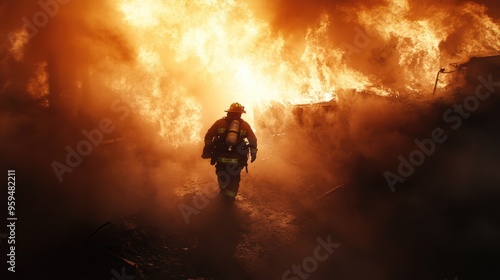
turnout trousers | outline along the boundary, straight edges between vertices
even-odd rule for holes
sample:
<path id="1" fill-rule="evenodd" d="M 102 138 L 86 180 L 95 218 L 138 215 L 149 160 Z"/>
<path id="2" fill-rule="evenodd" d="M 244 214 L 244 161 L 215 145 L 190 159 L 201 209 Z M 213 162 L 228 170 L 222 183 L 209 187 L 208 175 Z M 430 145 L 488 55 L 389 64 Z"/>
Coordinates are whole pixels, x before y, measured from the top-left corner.
<path id="1" fill-rule="evenodd" d="M 237 194 L 239 187 L 240 179 L 240 175 L 242 168 L 239 163 L 235 163 L 219 162 L 219 160 L 216 164 L 216 171 L 220 192 L 224 195 L 228 197 L 235 198 Z"/>

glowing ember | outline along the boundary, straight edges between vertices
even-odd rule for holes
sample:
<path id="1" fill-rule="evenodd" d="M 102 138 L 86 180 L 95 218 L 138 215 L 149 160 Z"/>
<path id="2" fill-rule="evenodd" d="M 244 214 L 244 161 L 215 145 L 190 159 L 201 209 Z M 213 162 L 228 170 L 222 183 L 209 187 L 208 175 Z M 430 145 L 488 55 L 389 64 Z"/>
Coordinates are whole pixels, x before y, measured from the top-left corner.
<path id="1" fill-rule="evenodd" d="M 49 77 L 47 71 L 47 62 L 42 62 L 37 64 L 34 76 L 29 82 L 27 86 L 27 90 L 32 96 L 34 98 L 40 101 L 43 106 L 48 106 L 48 102 L 49 86 L 48 81 Z"/>
<path id="2" fill-rule="evenodd" d="M 23 59 L 24 55 L 24 48 L 29 39 L 29 37 L 28 33 L 26 29 L 22 29 L 20 30 L 9 34 L 9 38 L 11 45 L 10 53 L 11 51 L 11 53 L 14 57 L 16 61 L 20 61 Z"/>

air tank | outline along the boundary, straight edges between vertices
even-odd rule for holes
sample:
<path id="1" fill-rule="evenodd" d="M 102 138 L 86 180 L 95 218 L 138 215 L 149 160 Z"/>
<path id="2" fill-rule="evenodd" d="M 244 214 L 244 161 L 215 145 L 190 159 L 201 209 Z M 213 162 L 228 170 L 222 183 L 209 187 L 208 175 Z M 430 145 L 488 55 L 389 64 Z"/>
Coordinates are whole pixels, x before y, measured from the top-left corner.
<path id="1" fill-rule="evenodd" d="M 230 123 L 228 131 L 225 141 L 225 142 L 230 148 L 231 150 L 232 146 L 236 145 L 238 137 L 240 123 L 238 120 L 234 120 Z"/>

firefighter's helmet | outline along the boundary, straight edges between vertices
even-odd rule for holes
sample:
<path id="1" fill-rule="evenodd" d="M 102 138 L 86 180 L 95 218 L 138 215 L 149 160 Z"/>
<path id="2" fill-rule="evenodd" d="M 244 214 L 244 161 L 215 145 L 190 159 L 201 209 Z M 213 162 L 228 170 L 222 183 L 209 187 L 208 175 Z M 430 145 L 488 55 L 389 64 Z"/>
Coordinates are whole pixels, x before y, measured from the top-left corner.
<path id="1" fill-rule="evenodd" d="M 225 110 L 225 112 L 232 113 L 238 113 L 243 114 L 241 113 L 246 113 L 245 109 L 244 111 L 244 106 L 236 102 L 236 103 L 231 104 L 229 109 L 227 110 Z"/>

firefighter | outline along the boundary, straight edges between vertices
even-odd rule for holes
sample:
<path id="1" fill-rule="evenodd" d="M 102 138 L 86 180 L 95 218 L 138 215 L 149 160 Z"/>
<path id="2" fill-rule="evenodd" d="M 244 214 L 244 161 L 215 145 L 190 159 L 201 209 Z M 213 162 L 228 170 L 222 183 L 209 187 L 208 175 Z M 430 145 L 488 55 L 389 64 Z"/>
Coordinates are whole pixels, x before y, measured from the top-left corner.
<path id="1" fill-rule="evenodd" d="M 205 136 L 205 144 L 202 155 L 204 159 L 211 158 L 211 165 L 215 164 L 219 187 L 222 195 L 230 201 L 234 201 L 239 188 L 240 174 L 243 167 L 247 169 L 248 155 L 250 154 L 252 164 L 255 160 L 257 155 L 257 139 L 252 129 L 248 123 L 241 118 L 242 113 L 246 113 L 243 106 L 238 103 L 233 103 L 227 111 L 227 116 L 216 121 L 207 132 Z"/>

